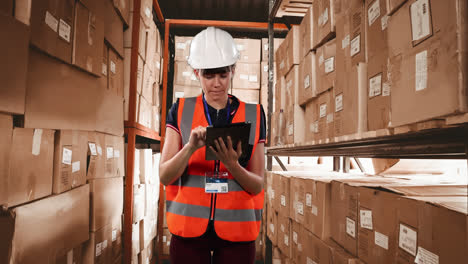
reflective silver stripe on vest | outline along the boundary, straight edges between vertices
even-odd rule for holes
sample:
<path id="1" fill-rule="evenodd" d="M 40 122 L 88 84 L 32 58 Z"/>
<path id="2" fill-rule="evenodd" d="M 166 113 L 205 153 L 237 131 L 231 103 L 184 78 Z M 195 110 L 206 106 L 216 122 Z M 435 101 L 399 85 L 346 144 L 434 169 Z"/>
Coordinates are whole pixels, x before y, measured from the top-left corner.
<path id="1" fill-rule="evenodd" d="M 261 221 L 262 217 L 262 209 L 241 209 L 235 210 L 221 209 L 217 208 L 215 212 L 215 221 L 236 222 L 240 222 Z M 167 211 L 174 214 L 189 217 L 193 217 L 205 219 L 209 219 L 210 215 L 210 207 L 197 205 L 186 204 L 173 201 L 166 201 Z"/>
<path id="2" fill-rule="evenodd" d="M 191 131 L 194 113 L 197 97 L 192 97 L 190 98 L 185 98 L 185 101 L 180 124 L 180 129 L 182 137 L 182 141 L 183 145 L 187 144 L 189 140 Z"/>
<path id="3" fill-rule="evenodd" d="M 171 184 L 171 185 L 187 187 L 205 188 L 205 178 L 204 176 L 192 175 L 184 175 L 179 178 L 180 180 L 181 178 L 181 184 L 177 181 Z M 244 190 L 236 180 L 232 179 L 228 179 L 228 190 L 229 192 L 236 191 L 244 191 Z"/>
<path id="4" fill-rule="evenodd" d="M 244 222 L 257 221 L 261 221 L 262 217 L 262 210 L 260 209 L 241 209 L 233 210 L 221 209 L 217 208 L 215 212 L 215 220 L 219 221 L 232 222 Z"/>
<path id="5" fill-rule="evenodd" d="M 246 122 L 251 123 L 250 133 L 249 142 L 250 145 L 254 145 L 255 141 L 256 130 L 257 114 L 257 105 L 255 104 L 247 104 L 246 102 L 245 107 L 245 118 Z"/>

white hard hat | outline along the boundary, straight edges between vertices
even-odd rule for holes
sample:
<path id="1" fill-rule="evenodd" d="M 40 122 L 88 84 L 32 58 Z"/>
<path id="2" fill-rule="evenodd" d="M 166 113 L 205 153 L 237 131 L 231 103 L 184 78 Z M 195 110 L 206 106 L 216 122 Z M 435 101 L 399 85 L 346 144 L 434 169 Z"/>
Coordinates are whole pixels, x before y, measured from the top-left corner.
<path id="1" fill-rule="evenodd" d="M 218 28 L 213 27 L 209 27 L 196 35 L 192 41 L 190 47 L 190 53 L 188 59 L 188 64 L 194 69 L 211 69 L 224 67 L 232 65 L 236 63 L 240 56 L 240 54 L 231 35 L 227 32 Z"/>

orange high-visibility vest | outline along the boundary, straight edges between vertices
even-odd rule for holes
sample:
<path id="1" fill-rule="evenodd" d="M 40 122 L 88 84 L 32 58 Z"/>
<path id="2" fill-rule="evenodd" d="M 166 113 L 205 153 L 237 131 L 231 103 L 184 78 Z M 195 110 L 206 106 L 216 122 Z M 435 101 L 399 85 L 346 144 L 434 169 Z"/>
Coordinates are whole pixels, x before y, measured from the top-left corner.
<path id="1" fill-rule="evenodd" d="M 205 155 L 206 147 L 203 147 L 194 152 L 183 175 L 177 180 L 166 187 L 166 214 L 169 231 L 175 235 L 189 238 L 202 236 L 205 232 L 210 219 L 214 219 L 214 227 L 217 235 L 222 239 L 235 242 L 256 240 L 260 230 L 264 197 L 264 189 L 257 195 L 253 195 L 245 191 L 227 170 L 221 162 L 219 172 L 228 172 L 228 193 L 215 194 L 205 193 L 205 172 L 213 172 L 215 161 L 205 161 Z M 196 97 L 179 99 L 178 114 L 178 123 L 183 145 L 187 144 L 190 136 L 191 130 L 199 126 L 208 126 L 204 111 L 202 95 Z M 233 118 L 232 123 L 245 122 L 251 122 L 251 129 L 249 144 L 253 145 L 252 156 L 255 151 L 260 133 L 260 105 L 254 104 L 248 104 L 241 102 Z"/>

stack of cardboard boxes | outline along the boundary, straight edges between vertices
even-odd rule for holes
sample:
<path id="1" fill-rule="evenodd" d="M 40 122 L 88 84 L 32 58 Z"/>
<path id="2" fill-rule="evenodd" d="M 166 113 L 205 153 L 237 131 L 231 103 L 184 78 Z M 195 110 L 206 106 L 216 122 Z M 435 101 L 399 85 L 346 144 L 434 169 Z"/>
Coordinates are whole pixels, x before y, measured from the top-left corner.
<path id="1" fill-rule="evenodd" d="M 157 235 L 158 204 L 159 200 L 159 164 L 160 154 L 153 154 L 152 149 L 135 149 L 134 186 L 133 214 L 132 243 L 132 251 L 134 263 L 149 263 L 152 259 L 154 252 L 156 252 L 156 246 L 155 239 Z"/>
<path id="2" fill-rule="evenodd" d="M 163 42 L 159 31 L 154 22 L 152 13 L 153 7 L 153 0 L 143 0 L 141 3 L 141 12 L 137 15 L 133 10 L 132 6 L 129 16 L 129 28 L 125 31 L 124 38 L 124 52 L 126 60 L 124 62 L 124 72 L 125 120 L 130 120 L 129 116 L 130 82 L 133 74 L 135 74 L 137 84 L 136 91 L 137 95 L 136 102 L 136 108 L 134 120 L 138 123 L 157 132 L 160 132 L 160 115 L 162 91 L 159 86 L 162 84 L 162 58 Z M 131 68 L 132 58 L 131 60 L 132 49 L 138 52 L 137 61 L 137 73 L 131 72 Z M 134 33 L 138 33 L 138 47 L 133 47 L 136 41 L 132 39 Z M 139 29 L 134 29 L 134 22 L 137 22 Z M 139 17 L 139 20 L 134 17 Z"/>
<path id="3" fill-rule="evenodd" d="M 178 98 L 194 97 L 201 94 L 201 87 L 197 77 L 187 61 L 189 55 L 191 42 L 194 37 L 176 36 L 175 39 L 175 52 L 174 65 L 173 100 L 174 103 Z"/>
<path id="4" fill-rule="evenodd" d="M 466 205 L 467 191 L 466 185 L 447 185 L 425 181 L 415 181 L 387 176 L 365 176 L 315 171 L 317 172 L 269 172 L 266 176 L 267 221 L 264 228 L 273 245 L 273 259 L 281 263 L 440 263 L 463 262 L 468 261 L 466 233 L 466 221 L 468 213 Z M 447 235 L 452 237 L 450 245 L 443 245 Z M 450 221 L 452 225 L 444 225 L 445 221 Z"/>
<path id="5" fill-rule="evenodd" d="M 0 10 L 0 27 L 6 35 L 0 46 L 6 62 L 2 64 L 0 73 L 3 84 L 0 90 L 0 203 L 4 209 L 0 217 L 0 232 L 5 235 L 0 238 L 0 263 L 33 263 L 39 260 L 61 263 L 72 260 L 78 263 L 118 262 L 122 254 L 121 233 L 122 229 L 124 158 L 123 117 L 123 39 L 125 19 L 128 15 L 129 1 L 120 1 L 116 6 L 110 0 L 96 1 L 41 1 L 14 0 L 2 2 Z"/>
<path id="6" fill-rule="evenodd" d="M 283 43 L 276 53 L 278 72 L 278 92 L 275 96 L 275 110 L 272 129 L 275 144 L 286 144 L 299 142 L 296 138 L 310 142 L 322 143 L 333 141 L 338 137 L 385 129 L 387 133 L 392 131 L 387 129 L 466 112 L 468 103 L 466 97 L 467 85 L 457 77 L 466 70 L 466 37 L 457 33 L 456 27 L 463 31 L 468 27 L 465 18 L 466 3 L 456 1 L 448 5 L 440 6 L 435 1 L 425 0 L 397 1 L 390 0 L 344 1 L 318 0 L 309 9 L 302 21 L 296 39 L 294 26 L 287 36 L 293 46 Z M 288 80 L 292 80 L 291 65 L 299 64 L 298 92 L 294 93 Z M 293 105 L 300 105 L 305 113 L 305 121 L 287 111 Z M 295 135 L 301 133 L 295 128 L 303 128 L 304 137 Z M 301 127 L 292 124 L 300 121 Z M 449 61 L 445 58 L 458 58 Z M 297 57 L 288 55 L 298 53 Z M 292 101 L 296 96 L 298 101 Z"/>

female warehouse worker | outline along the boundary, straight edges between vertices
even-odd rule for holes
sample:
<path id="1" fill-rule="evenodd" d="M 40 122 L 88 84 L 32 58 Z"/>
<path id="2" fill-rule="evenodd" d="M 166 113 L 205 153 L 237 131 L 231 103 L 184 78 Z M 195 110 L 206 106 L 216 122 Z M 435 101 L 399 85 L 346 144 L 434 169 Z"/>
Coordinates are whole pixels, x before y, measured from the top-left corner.
<path id="1" fill-rule="evenodd" d="M 204 264 L 255 263 L 255 242 L 260 230 L 264 195 L 263 187 L 265 127 L 265 117 L 261 105 L 247 104 L 228 94 L 236 63 L 240 55 L 230 34 L 220 29 L 209 27 L 195 36 L 191 43 L 188 61 L 200 82 L 203 94 L 192 98 L 181 98 L 172 106 L 168 115 L 165 142 L 160 161 L 160 180 L 166 187 L 167 224 L 172 235 L 170 246 L 170 258 L 172 264 L 187 263 L 199 263 Z M 219 126 L 250 121 L 251 127 L 247 157 L 241 159 L 241 145 L 235 151 L 229 138 L 226 143 L 221 139 L 215 142 L 216 148 L 212 148 L 218 161 L 205 161 L 205 139 L 207 126 Z M 206 188 L 206 182 L 215 177 L 214 171 L 219 171 L 219 175 L 227 176 L 221 184 L 227 184 L 227 190 L 212 193 Z M 211 262 L 211 251 L 213 255 Z"/>

